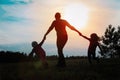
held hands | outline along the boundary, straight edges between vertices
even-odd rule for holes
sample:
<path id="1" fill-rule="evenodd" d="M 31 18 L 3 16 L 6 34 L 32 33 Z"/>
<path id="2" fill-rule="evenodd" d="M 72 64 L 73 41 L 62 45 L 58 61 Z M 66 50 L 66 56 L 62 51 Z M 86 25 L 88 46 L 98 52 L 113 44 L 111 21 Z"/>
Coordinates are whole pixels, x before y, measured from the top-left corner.
<path id="1" fill-rule="evenodd" d="M 45 35 L 40 43 L 40 45 L 42 45 L 46 39 L 46 37 Z"/>

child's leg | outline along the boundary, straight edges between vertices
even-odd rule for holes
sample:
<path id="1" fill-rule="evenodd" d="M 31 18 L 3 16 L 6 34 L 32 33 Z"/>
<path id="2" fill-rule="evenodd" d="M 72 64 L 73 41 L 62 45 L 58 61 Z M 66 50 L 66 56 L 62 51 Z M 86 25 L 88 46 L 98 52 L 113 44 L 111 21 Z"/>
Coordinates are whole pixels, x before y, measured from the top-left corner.
<path id="1" fill-rule="evenodd" d="M 93 53 L 93 59 L 97 61 L 99 64 L 99 59 L 97 58 L 95 53 Z"/>
<path id="2" fill-rule="evenodd" d="M 46 68 L 48 67 L 48 64 L 46 58 L 45 52 L 41 52 L 40 57 L 40 58 L 42 62 L 43 67 Z"/>
<path id="3" fill-rule="evenodd" d="M 88 60 L 90 64 L 92 64 L 91 57 L 91 53 L 88 53 Z"/>

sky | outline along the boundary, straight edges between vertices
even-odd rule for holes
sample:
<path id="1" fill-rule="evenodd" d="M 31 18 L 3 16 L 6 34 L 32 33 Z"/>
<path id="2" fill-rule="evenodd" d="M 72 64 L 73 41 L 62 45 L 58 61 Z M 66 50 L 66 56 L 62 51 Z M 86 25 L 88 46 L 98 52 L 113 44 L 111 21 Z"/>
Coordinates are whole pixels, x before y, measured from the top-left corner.
<path id="1" fill-rule="evenodd" d="M 101 36 L 104 34 L 105 30 L 108 26 L 110 24 L 111 24 L 116 27 L 120 24 L 120 0 L 0 0 L 0 50 L 9 51 L 16 51 L 23 52 L 29 54 L 32 48 L 31 46 L 31 42 L 34 41 L 40 42 L 54 19 L 54 15 L 56 12 L 60 12 L 62 16 L 62 18 L 66 20 L 83 34 L 89 37 L 90 34 L 94 32 Z M 87 50 L 89 43 L 89 42 L 81 37 L 75 32 L 67 28 L 67 30 L 69 38 L 67 43 L 64 48 L 64 55 L 67 56 L 83 56 L 87 55 Z M 57 55 L 56 40 L 56 34 L 55 30 L 52 30 L 48 35 L 42 47 L 46 50 L 46 55 Z"/>

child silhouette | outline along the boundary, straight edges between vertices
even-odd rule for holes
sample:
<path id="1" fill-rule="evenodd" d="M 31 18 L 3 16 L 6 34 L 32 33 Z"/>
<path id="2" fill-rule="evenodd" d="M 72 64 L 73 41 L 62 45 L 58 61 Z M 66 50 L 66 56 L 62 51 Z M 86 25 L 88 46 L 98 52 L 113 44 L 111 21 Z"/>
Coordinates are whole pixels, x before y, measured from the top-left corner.
<path id="1" fill-rule="evenodd" d="M 90 41 L 90 43 L 88 49 L 88 60 L 91 65 L 92 63 L 91 59 L 93 56 L 93 59 L 97 61 L 98 63 L 99 61 L 99 60 L 96 56 L 95 50 L 96 52 L 96 49 L 97 45 L 102 53 L 102 50 L 100 46 L 98 41 L 100 40 L 97 34 L 96 33 L 92 33 L 90 36 L 90 38 L 87 37 L 81 34 L 82 37 Z"/>
<path id="2" fill-rule="evenodd" d="M 33 43 L 31 44 L 33 48 L 30 54 L 29 55 L 29 56 L 33 56 L 33 52 L 34 53 L 41 59 L 43 67 L 46 68 L 48 67 L 48 64 L 46 60 L 46 54 L 43 48 L 41 47 L 44 41 L 45 41 L 45 36 L 43 39 L 39 44 L 35 41 L 31 42 Z"/>

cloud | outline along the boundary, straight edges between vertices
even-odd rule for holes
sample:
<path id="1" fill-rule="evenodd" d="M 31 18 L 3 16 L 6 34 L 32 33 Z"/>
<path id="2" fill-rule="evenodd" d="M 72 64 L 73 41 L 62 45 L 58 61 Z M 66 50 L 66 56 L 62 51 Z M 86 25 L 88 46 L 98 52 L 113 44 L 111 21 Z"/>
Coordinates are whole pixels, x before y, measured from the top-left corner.
<path id="1" fill-rule="evenodd" d="M 3 7 L 0 7 L 0 16 L 3 16 L 4 15 L 6 11 L 1 8 Z"/>
<path id="2" fill-rule="evenodd" d="M 7 17 L 2 17 L 1 16 L 0 21 L 6 21 L 15 22 L 19 22 L 27 20 L 24 18 L 11 16 L 5 16 Z"/>
<path id="3" fill-rule="evenodd" d="M 24 15 L 24 12 L 26 8 L 24 10 L 24 7 L 27 7 L 27 4 L 30 3 L 31 0 L 0 0 L 0 23 L 3 22 L 7 21 L 14 22 L 19 22 L 23 21 L 28 20 Z"/>
<path id="4" fill-rule="evenodd" d="M 27 4 L 31 2 L 31 0 L 0 0 L 0 5 L 8 5 L 21 4 Z"/>
<path id="5" fill-rule="evenodd" d="M 107 10 L 105 9 L 110 10 L 116 10 L 120 9 L 120 0 L 68 0 L 65 2 L 70 3 L 68 2 L 75 3 L 73 2 L 77 3 L 81 3 L 87 6 L 92 9 L 98 9 L 99 10 L 102 9 Z M 100 8 L 101 9 L 99 9 L 99 8 Z"/>
<path id="6" fill-rule="evenodd" d="M 18 28 L 20 27 L 20 29 L 18 30 L 24 30 L 25 29 L 26 31 L 26 27 L 29 28 L 26 26 L 30 25 L 31 21 L 32 20 L 27 17 L 24 16 L 28 14 L 25 14 L 24 12 L 27 8 L 28 5 L 18 5 L 18 2 L 21 3 L 21 1 L 24 1 L 25 3 L 29 3 L 30 0 L 4 0 L 0 0 L 0 4 L 4 4 L 5 5 L 0 5 L 0 24 L 1 30 L 7 33 L 9 36 L 6 37 L 9 37 L 8 40 L 10 37 L 9 38 L 10 34 L 12 33 L 9 34 L 10 31 L 14 31 L 13 32 L 14 34 L 17 34 L 19 31 L 16 33 L 15 33 L 14 32 L 16 32 Z M 8 4 L 13 4 L 14 2 L 14 5 L 10 5 Z M 4 33 L 3 35 L 5 35 Z"/>

